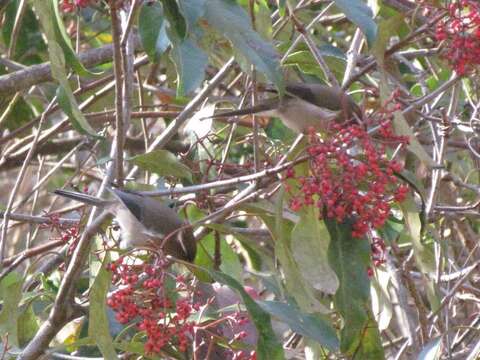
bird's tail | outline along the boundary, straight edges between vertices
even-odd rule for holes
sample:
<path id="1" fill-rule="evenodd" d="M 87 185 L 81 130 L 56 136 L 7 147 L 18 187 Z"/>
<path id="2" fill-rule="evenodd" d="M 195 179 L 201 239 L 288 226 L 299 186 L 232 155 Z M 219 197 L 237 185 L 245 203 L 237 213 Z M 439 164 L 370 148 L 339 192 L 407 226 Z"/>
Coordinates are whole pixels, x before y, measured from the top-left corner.
<path id="1" fill-rule="evenodd" d="M 58 189 L 54 191 L 55 194 L 71 199 L 90 205 L 99 207 L 103 207 L 107 205 L 108 201 L 98 198 L 94 196 L 79 192 Z"/>
<path id="2" fill-rule="evenodd" d="M 205 118 L 205 119 L 209 118 L 213 118 L 213 119 L 217 118 L 237 116 L 247 115 L 252 114 L 256 114 L 276 109 L 278 106 L 278 102 L 279 102 L 278 98 L 270 98 L 272 99 L 263 100 L 261 104 L 251 107 L 237 110 L 221 112 Z"/>

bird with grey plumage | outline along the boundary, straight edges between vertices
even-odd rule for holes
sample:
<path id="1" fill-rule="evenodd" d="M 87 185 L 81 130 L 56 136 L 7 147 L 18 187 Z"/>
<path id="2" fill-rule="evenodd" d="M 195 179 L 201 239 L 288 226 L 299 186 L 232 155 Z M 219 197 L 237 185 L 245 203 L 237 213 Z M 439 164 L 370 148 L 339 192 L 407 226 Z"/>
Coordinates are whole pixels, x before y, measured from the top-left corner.
<path id="1" fill-rule="evenodd" d="M 161 246 L 164 253 L 185 261 L 193 262 L 196 254 L 196 243 L 191 226 L 186 221 L 182 220 L 174 210 L 164 203 L 131 191 L 107 188 L 112 195 L 112 199 L 103 199 L 83 193 L 58 189 L 53 192 L 58 195 L 101 208 L 115 216 L 121 231 L 120 248 L 125 249 L 137 247 L 143 247 L 153 245 L 159 247 Z"/>
<path id="2" fill-rule="evenodd" d="M 332 122 L 341 123 L 355 117 L 362 120 L 362 111 L 352 98 L 340 88 L 319 84 L 295 83 L 288 83 L 285 87 L 285 95 L 282 97 L 276 95 L 270 98 L 260 100 L 258 105 L 252 107 L 231 111 L 226 111 L 215 114 L 209 118 L 217 118 L 256 114 L 264 116 L 280 118 L 285 125 L 292 130 L 298 133 L 307 133 L 311 127 L 317 131 L 327 131 Z"/>

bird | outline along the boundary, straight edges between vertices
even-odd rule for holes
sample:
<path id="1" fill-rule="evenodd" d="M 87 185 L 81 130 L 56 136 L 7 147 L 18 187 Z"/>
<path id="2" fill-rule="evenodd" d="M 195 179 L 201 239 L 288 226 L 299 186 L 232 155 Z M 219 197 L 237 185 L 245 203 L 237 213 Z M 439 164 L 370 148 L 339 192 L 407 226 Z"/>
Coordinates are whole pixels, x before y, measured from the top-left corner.
<path id="1" fill-rule="evenodd" d="M 287 127 L 297 133 L 307 133 L 311 127 L 317 131 L 323 131 L 328 130 L 332 121 L 339 123 L 349 120 L 355 115 L 362 120 L 362 113 L 360 109 L 353 99 L 340 88 L 319 84 L 295 83 L 287 83 L 285 89 L 285 95 L 281 97 L 277 95 L 273 97 L 262 100 L 259 104 L 252 107 L 231 111 L 221 112 L 207 118 L 216 118 L 256 114 L 272 117 L 279 117 Z"/>
<path id="2" fill-rule="evenodd" d="M 58 189 L 54 191 L 55 194 L 101 208 L 115 216 L 121 231 L 120 248 L 124 249 L 147 246 L 151 244 L 162 247 L 164 253 L 185 261 L 193 262 L 196 254 L 196 243 L 191 226 L 180 218 L 176 212 L 166 204 L 134 192 L 107 187 L 108 191 L 113 195 L 109 201 L 84 193 L 74 191 Z"/>

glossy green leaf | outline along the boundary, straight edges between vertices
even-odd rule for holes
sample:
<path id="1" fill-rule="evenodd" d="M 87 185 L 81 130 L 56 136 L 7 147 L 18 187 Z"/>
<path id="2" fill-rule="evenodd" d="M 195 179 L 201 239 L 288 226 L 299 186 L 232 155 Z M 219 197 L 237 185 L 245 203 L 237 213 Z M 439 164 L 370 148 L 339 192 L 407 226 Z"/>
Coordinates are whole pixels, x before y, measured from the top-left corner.
<path id="1" fill-rule="evenodd" d="M 93 75 L 99 75 L 102 73 L 95 73 L 86 69 L 80 61 L 77 56 L 72 46 L 69 35 L 67 33 L 59 11 L 58 4 L 58 0 L 45 0 L 50 2 L 52 17 L 54 21 L 52 22 L 52 26 L 54 30 L 55 40 L 60 46 L 62 48 L 66 62 L 78 75 L 86 77 Z M 50 38 L 47 39 L 50 41 Z"/>
<path id="2" fill-rule="evenodd" d="M 423 214 L 419 212 L 414 200 L 412 196 L 408 196 L 406 200 L 400 204 L 404 216 L 405 228 L 403 235 L 411 241 L 414 252 L 414 257 L 419 268 L 424 275 L 424 280 L 426 287 L 428 299 L 430 303 L 430 308 L 435 311 L 440 305 L 440 300 L 436 291 L 436 285 L 433 279 L 435 278 L 436 270 L 435 256 L 432 242 L 428 244 L 424 243 L 424 239 L 425 235 L 422 220 Z"/>
<path id="3" fill-rule="evenodd" d="M 393 313 L 393 306 L 390 296 L 389 289 L 392 285 L 391 280 L 391 273 L 380 268 L 375 268 L 374 271 L 375 275 L 372 280 L 371 294 L 372 300 L 372 311 L 377 321 L 379 330 L 382 331 L 388 328 L 392 319 Z"/>
<path id="4" fill-rule="evenodd" d="M 153 3 L 145 3 L 141 6 L 138 23 L 140 39 L 141 39 L 143 47 L 152 62 L 157 61 L 159 56 L 168 48 L 170 42 L 167 36 L 162 5 L 159 3 L 155 2 Z"/>
<path id="5" fill-rule="evenodd" d="M 286 286 L 288 292 L 296 301 L 301 310 L 308 312 L 316 312 L 327 313 L 328 309 L 316 299 L 313 288 L 303 276 L 296 261 L 292 252 L 291 245 L 292 224 L 284 219 L 283 214 L 283 190 L 279 195 L 276 214 L 274 223 L 269 225 L 268 221 L 264 218 L 267 226 L 271 227 L 275 236 L 275 254 L 279 260 L 284 273 Z"/>
<path id="6" fill-rule="evenodd" d="M 265 246 L 260 245 L 258 239 L 252 238 L 247 234 L 240 233 L 231 227 L 223 224 L 216 224 L 213 223 L 206 225 L 210 228 L 219 232 L 223 234 L 229 234 L 233 235 L 243 248 L 246 253 L 242 254 L 245 259 L 246 265 L 249 270 L 254 270 L 258 271 L 262 268 L 261 264 L 267 265 L 267 268 L 274 270 L 274 266 L 273 262 L 270 258 L 271 255 L 267 249 L 265 249 Z"/>
<path id="7" fill-rule="evenodd" d="M 433 247 L 424 245 L 422 241 L 423 233 L 423 228 L 420 214 L 412 196 L 408 196 L 407 199 L 399 205 L 403 211 L 406 231 L 412 242 L 415 257 L 423 273 L 433 276 L 436 272 L 435 257 Z"/>
<path id="8" fill-rule="evenodd" d="M 193 27 L 195 26 L 199 18 L 203 16 L 205 12 L 205 2 L 209 0 L 178 0 L 178 5 L 181 12 L 186 20 L 187 24 L 187 28 L 189 29 L 189 32 L 191 32 Z"/>
<path id="9" fill-rule="evenodd" d="M 47 47 L 42 36 L 37 18 L 28 3 L 23 15 L 22 22 L 17 36 L 17 40 L 15 46 L 15 52 L 11 60 L 13 60 L 21 58 L 24 65 L 28 65 L 42 62 L 44 60 L 38 55 L 45 51 Z M 7 1 L 8 4 L 5 9 L 3 22 L 0 28 L 6 46 L 10 46 L 11 38 L 12 33 L 17 11 L 18 11 L 20 2 L 19 0 L 14 0 L 10 1 Z"/>
<path id="10" fill-rule="evenodd" d="M 301 213 L 300 220 L 295 226 L 292 232 L 291 238 L 291 247 L 293 255 L 304 278 L 314 289 L 330 294 L 334 294 L 339 286 L 339 282 L 335 273 L 329 265 L 327 253 L 330 241 L 330 236 L 323 221 L 319 220 L 318 208 L 310 207 Z"/>
<path id="11" fill-rule="evenodd" d="M 185 95 L 191 92 L 200 86 L 205 76 L 205 69 L 208 64 L 208 58 L 204 51 L 198 47 L 194 41 L 189 38 L 182 40 L 172 33 L 168 33 L 172 43 L 172 47 L 170 55 L 175 65 L 177 74 L 177 96 L 180 97 Z"/>
<path id="12" fill-rule="evenodd" d="M 279 11 L 279 12 L 282 17 L 285 16 L 286 10 L 286 0 L 276 0 L 278 5 Z"/>
<path id="13" fill-rule="evenodd" d="M 406 136 L 409 140 L 409 144 L 407 146 L 408 150 L 414 154 L 422 163 L 430 168 L 435 165 L 434 161 L 424 148 L 420 143 L 405 118 L 403 114 L 399 111 L 394 111 L 394 119 L 393 123 L 396 135 Z M 380 96 L 383 102 L 385 102 L 392 92 L 392 90 L 388 84 L 387 75 L 382 71 L 381 75 L 380 88 Z"/>
<path id="14" fill-rule="evenodd" d="M 248 294 L 244 289 L 242 285 L 229 275 L 216 271 L 209 271 L 210 276 L 216 281 L 225 285 L 236 291 L 240 295 L 251 318 L 258 332 L 258 338 L 256 350 L 257 352 L 257 359 L 266 360 L 279 360 L 284 359 L 284 355 L 282 345 L 278 342 L 271 326 L 271 322 L 270 315 L 261 308 Z"/>
<path id="15" fill-rule="evenodd" d="M 34 2 L 37 13 L 48 41 L 48 46 L 51 65 L 51 70 L 53 78 L 59 83 L 59 88 L 57 92 L 59 104 L 68 116 L 74 127 L 81 132 L 93 136 L 97 136 L 95 130 L 90 126 L 80 110 L 68 82 L 65 66 L 65 58 L 61 46 L 57 43 L 56 39 L 54 23 L 52 20 L 55 16 L 54 10 L 49 1 L 39 0 L 35 0 Z"/>
<path id="16" fill-rule="evenodd" d="M 57 89 L 57 99 L 60 106 L 65 113 L 68 117 L 74 128 L 79 132 L 88 134 L 93 136 L 98 137 L 94 129 L 92 128 L 79 108 L 75 98 L 67 82 L 62 80 L 61 83 Z"/>
<path id="17" fill-rule="evenodd" d="M 328 318 L 324 318 L 317 314 L 308 314 L 304 313 L 299 309 L 290 304 L 274 301 L 257 301 L 264 311 L 281 321 L 289 325 L 293 331 L 316 341 L 327 348 L 332 351 L 337 351 L 339 348 L 339 342 L 335 331 L 329 322 Z"/>
<path id="18" fill-rule="evenodd" d="M 154 150 L 154 151 L 132 157 L 129 160 L 142 169 L 148 171 L 155 173 L 161 176 L 173 176 L 179 178 L 183 178 L 192 181 L 192 175 L 191 171 L 187 166 L 180 162 L 176 156 L 167 150 Z"/>
<path id="19" fill-rule="evenodd" d="M 407 147 L 409 151 L 416 155 L 426 166 L 431 167 L 436 166 L 433 160 L 422 145 L 421 145 L 402 113 L 397 110 L 394 114 L 394 122 L 395 134 L 408 137 L 409 143 Z"/>
<path id="20" fill-rule="evenodd" d="M 228 0 L 208 0 L 205 5 L 206 12 L 204 16 L 210 25 L 232 42 L 233 47 L 237 51 L 252 64 L 262 73 L 282 92 L 284 88 L 283 79 L 283 75 L 280 68 L 279 60 L 279 56 L 272 44 L 268 43 L 260 37 L 258 33 L 253 30 L 249 17 L 245 10 L 239 6 L 234 1 Z M 251 69 L 247 68 L 243 70 L 249 71 Z"/>
<path id="21" fill-rule="evenodd" d="M 319 67 L 317 62 L 309 50 L 301 50 L 295 52 L 288 56 L 287 60 L 285 61 L 284 65 L 289 66 L 296 66 L 302 73 L 316 76 L 317 78 L 326 80 L 324 72 Z M 341 78 L 345 71 L 345 61 L 337 52 L 334 57 L 332 55 L 330 49 L 327 51 L 319 51 L 324 57 L 327 64 L 337 78 Z"/>
<path id="22" fill-rule="evenodd" d="M 374 334 L 379 332 L 370 310 L 370 282 L 366 271 L 370 261 L 370 247 L 367 238 L 358 239 L 352 237 L 352 225 L 347 222 L 340 224 L 333 220 L 326 219 L 325 222 L 331 238 L 328 254 L 330 264 L 336 273 L 340 282 L 339 287 L 334 297 L 335 307 L 343 318 L 344 324 L 340 334 L 340 350 L 348 356 L 351 356 L 359 351 L 370 357 L 359 357 L 359 359 L 383 359 L 383 353 L 380 336 Z"/>
<path id="23" fill-rule="evenodd" d="M 354 351 L 354 359 L 377 360 L 384 360 L 385 358 L 384 350 L 382 345 L 382 341 L 378 327 L 373 315 L 370 309 L 367 309 L 366 311 L 368 318 L 367 323 L 361 335 L 360 341 L 357 347 Z"/>
<path id="24" fill-rule="evenodd" d="M 103 265 L 100 269 L 90 290 L 89 297 L 90 306 L 89 313 L 88 334 L 90 338 L 94 339 L 98 347 L 106 359 L 118 359 L 113 343 L 109 328 L 109 323 L 106 308 L 106 301 L 107 295 L 111 281 L 111 272 L 106 270 L 105 266 L 109 260 L 108 254 L 103 261 Z"/>
<path id="25" fill-rule="evenodd" d="M 373 19 L 373 15 L 372 10 L 368 7 L 366 3 L 361 0 L 334 0 L 337 7 L 345 14 L 347 18 L 358 26 L 365 36 L 370 47 L 374 42 L 377 35 L 377 25 Z"/>
<path id="26" fill-rule="evenodd" d="M 34 312 L 32 304 L 28 304 L 22 309 L 19 315 L 18 322 L 18 337 L 20 346 L 23 346 L 35 336 L 39 328 L 38 322 Z"/>
<path id="27" fill-rule="evenodd" d="M 377 59 L 378 64 L 382 67 L 384 63 L 385 53 L 386 49 L 390 42 L 392 36 L 396 34 L 398 29 L 403 22 L 404 18 L 403 14 L 398 14 L 381 21 L 378 26 L 378 35 L 372 47 L 372 52 Z"/>
<path id="28" fill-rule="evenodd" d="M 0 311 L 0 335 L 4 336 L 4 335 L 8 334 L 8 339 L 9 343 L 15 346 L 19 346 L 18 327 L 18 321 L 19 317 L 18 306 L 22 298 L 22 289 L 23 279 L 17 272 L 11 272 L 0 281 L 0 299 L 4 302 Z"/>
<path id="29" fill-rule="evenodd" d="M 164 12 L 170 26 L 170 30 L 175 33 L 175 36 L 181 40 L 185 39 L 187 35 L 187 23 L 180 10 L 177 2 L 172 0 L 161 0 L 163 7 Z"/>
<path id="30" fill-rule="evenodd" d="M 225 239 L 221 235 L 220 242 L 220 252 L 221 260 L 220 271 L 227 273 L 238 281 L 242 281 L 242 265 L 236 253 L 232 249 Z M 201 241 L 201 246 L 198 247 L 195 262 L 198 265 L 209 269 L 213 269 L 213 261 L 215 250 L 215 237 L 213 233 L 204 237 Z"/>

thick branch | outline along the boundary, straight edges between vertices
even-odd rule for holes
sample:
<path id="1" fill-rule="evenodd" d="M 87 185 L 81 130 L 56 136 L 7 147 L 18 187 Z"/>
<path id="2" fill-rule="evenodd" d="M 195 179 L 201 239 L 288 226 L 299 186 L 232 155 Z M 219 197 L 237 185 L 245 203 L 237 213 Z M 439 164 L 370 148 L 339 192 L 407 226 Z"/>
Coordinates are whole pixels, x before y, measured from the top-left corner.
<path id="1" fill-rule="evenodd" d="M 0 76 L 0 97 L 10 95 L 22 90 L 25 90 L 34 85 L 53 80 L 50 67 L 50 62 L 30 66 L 29 67 L 12 73 Z M 111 61 L 113 54 L 113 45 L 107 45 L 102 47 L 89 50 L 83 52 L 78 55 L 80 61 L 88 68 Z M 139 38 L 135 37 L 134 46 L 137 51 L 140 47 L 140 43 Z"/>

